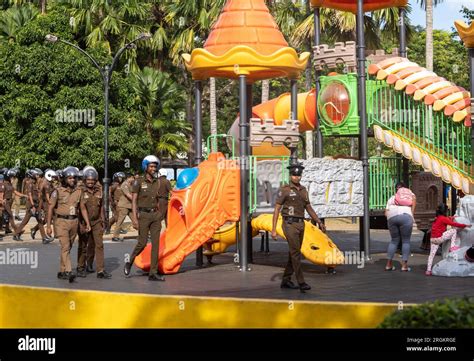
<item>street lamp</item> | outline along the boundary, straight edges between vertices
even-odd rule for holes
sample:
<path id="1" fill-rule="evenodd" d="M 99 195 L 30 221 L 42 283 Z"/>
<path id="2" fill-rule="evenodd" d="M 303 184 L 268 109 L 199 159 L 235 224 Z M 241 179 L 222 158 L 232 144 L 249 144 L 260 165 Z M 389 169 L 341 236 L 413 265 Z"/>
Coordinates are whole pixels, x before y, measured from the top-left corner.
<path id="1" fill-rule="evenodd" d="M 45 40 L 52 43 L 60 42 L 68 45 L 74 48 L 89 58 L 89 59 L 99 71 L 104 85 L 104 98 L 105 102 L 104 123 L 104 177 L 103 181 L 104 185 L 104 193 L 105 225 L 108 229 L 109 223 L 109 188 L 110 180 L 108 176 L 108 132 L 109 110 L 109 96 L 110 80 L 114 69 L 120 57 L 125 50 L 133 48 L 135 42 L 142 40 L 147 40 L 151 38 L 151 33 L 142 33 L 136 38 L 128 43 L 120 49 L 118 51 L 114 57 L 111 64 L 101 67 L 95 59 L 87 52 L 76 45 L 51 34 L 46 35 Z"/>

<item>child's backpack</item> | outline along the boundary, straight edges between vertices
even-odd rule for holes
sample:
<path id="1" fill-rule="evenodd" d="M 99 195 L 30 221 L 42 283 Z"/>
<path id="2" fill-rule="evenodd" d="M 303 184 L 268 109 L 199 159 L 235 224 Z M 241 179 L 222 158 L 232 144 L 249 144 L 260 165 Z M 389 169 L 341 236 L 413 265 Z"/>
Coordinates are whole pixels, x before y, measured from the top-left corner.
<path id="1" fill-rule="evenodd" d="M 413 197 L 412 193 L 408 188 L 402 187 L 396 192 L 395 197 L 395 204 L 399 206 L 412 206 L 413 202 Z"/>

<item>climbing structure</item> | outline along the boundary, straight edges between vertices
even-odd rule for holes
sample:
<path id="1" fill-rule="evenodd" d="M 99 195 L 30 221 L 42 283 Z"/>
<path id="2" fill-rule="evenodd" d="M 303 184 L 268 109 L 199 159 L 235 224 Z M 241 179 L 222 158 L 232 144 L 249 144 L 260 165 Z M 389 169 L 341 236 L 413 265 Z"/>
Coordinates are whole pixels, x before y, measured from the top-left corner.
<path id="1" fill-rule="evenodd" d="M 467 194 L 473 192 L 474 180 L 471 170 L 472 163 L 470 137 L 471 118 L 470 111 L 470 93 L 452 82 L 402 57 L 393 57 L 369 66 L 368 71 L 377 80 L 368 83 L 369 116 L 373 125 L 376 139 L 430 172 Z"/>

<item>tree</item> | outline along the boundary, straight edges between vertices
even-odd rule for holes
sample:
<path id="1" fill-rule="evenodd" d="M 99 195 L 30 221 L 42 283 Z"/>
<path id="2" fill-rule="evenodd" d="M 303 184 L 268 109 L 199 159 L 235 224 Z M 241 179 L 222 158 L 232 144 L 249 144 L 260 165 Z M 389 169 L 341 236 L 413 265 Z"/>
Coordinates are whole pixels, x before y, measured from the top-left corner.
<path id="1" fill-rule="evenodd" d="M 149 32 L 153 35 L 149 41 L 137 43 L 135 48 L 126 50 L 124 58 L 129 64 L 129 68 L 133 71 L 139 68 L 137 61 L 138 52 L 143 51 L 155 56 L 158 51 L 163 50 L 164 44 L 168 41 L 166 33 L 158 19 L 153 16 L 159 13 L 155 7 L 155 1 L 149 0 L 108 0 L 58 0 L 60 4 L 67 7 L 71 16 L 71 25 L 87 47 L 103 47 L 111 54 L 139 36 L 140 33 Z M 152 61 L 149 56 L 142 56 L 149 61 Z"/>
<path id="2" fill-rule="evenodd" d="M 467 53 L 462 44 L 456 37 L 456 33 L 452 33 L 442 30 L 435 30 L 433 33 L 434 46 L 433 71 L 449 80 L 454 81 L 456 84 L 465 88 L 469 88 L 469 73 Z M 425 51 L 426 37 L 426 32 L 420 27 L 416 27 L 409 45 L 408 53 L 410 60 L 419 64 L 425 67 L 426 55 Z"/>
<path id="3" fill-rule="evenodd" d="M 1 13 L 0 18 L 0 36 L 3 40 L 10 41 L 15 41 L 17 33 L 27 24 L 31 21 L 36 18 L 39 13 L 37 9 L 33 5 L 29 4 L 29 5 L 20 6 L 16 6 L 16 5 Z"/>
<path id="4" fill-rule="evenodd" d="M 51 44 L 43 42 L 46 33 L 54 33 L 69 41 L 74 41 L 68 17 L 61 11 L 52 10 L 48 15 L 37 17 L 16 33 L 16 42 L 0 48 L 0 131 L 2 138 L 0 145 L 0 163 L 5 166 L 12 167 L 19 164 L 22 169 L 29 167 L 51 167 L 57 169 L 71 164 L 81 167 L 89 164 L 103 170 L 103 87 L 98 72 L 86 58 L 78 54 L 76 50 L 62 44 Z M 115 72 L 112 78 L 109 133 L 109 160 L 111 170 L 123 170 L 125 164 L 137 167 L 144 155 L 153 152 L 153 140 L 144 135 L 145 120 L 135 101 L 134 91 L 130 77 L 125 73 Z M 102 49 L 87 49 L 102 63 L 111 62 L 111 57 Z M 77 116 L 80 110 L 89 111 L 86 118 Z"/>
<path id="5" fill-rule="evenodd" d="M 337 11 L 332 9 L 322 8 L 320 12 L 322 39 L 323 43 L 331 44 L 340 41 L 356 41 L 356 18 L 353 13 Z M 366 40 L 366 44 L 369 49 L 379 49 L 381 45 L 381 39 L 389 37 L 398 37 L 399 31 L 398 25 L 399 13 L 397 8 L 389 8 L 382 10 L 372 12 L 374 13 L 364 15 L 364 24 Z M 289 35 L 293 46 L 299 47 L 314 36 L 314 14 L 310 13 L 302 18 L 297 23 Z M 409 25 L 409 20 L 407 16 L 404 21 Z M 410 32 L 408 32 L 408 37 L 410 36 Z"/>
<path id="6" fill-rule="evenodd" d="M 443 2 L 445 0 L 419 0 L 420 5 L 426 12 L 426 55 L 426 68 L 432 71 L 433 69 L 433 26 L 433 13 L 434 7 Z"/>
<path id="7" fill-rule="evenodd" d="M 162 156 L 166 156 L 175 157 L 178 153 L 186 151 L 187 145 L 185 135 L 190 129 L 190 125 L 184 121 L 184 103 L 183 92 L 178 88 L 177 84 L 170 80 L 169 75 L 149 67 L 145 67 L 144 69 L 136 72 L 132 75 L 133 78 L 132 85 L 135 92 L 135 101 L 144 117 L 145 121 L 145 128 L 149 138 L 153 140 L 154 146 L 157 153 Z"/>

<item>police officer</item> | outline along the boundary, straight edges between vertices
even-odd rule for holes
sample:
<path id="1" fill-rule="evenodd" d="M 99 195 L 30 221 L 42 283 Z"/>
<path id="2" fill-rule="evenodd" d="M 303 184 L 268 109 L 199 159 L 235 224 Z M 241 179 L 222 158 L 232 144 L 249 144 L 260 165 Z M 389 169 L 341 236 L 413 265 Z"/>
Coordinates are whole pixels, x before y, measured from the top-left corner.
<path id="1" fill-rule="evenodd" d="M 165 222 L 167 228 L 167 215 L 169 196 L 172 187 L 170 182 L 167 178 L 167 169 L 161 168 L 158 173 L 159 177 L 160 185 L 158 197 L 158 208 Z"/>
<path id="2" fill-rule="evenodd" d="M 301 266 L 301 254 L 300 250 L 303 240 L 305 224 L 304 223 L 305 209 L 313 220 L 319 225 L 324 233 L 326 230 L 324 225 L 319 219 L 312 207 L 309 201 L 308 193 L 305 187 L 300 184 L 301 177 L 304 167 L 300 164 L 294 164 L 287 167 L 290 171 L 290 183 L 281 187 L 279 191 L 273 216 L 272 229 L 272 238 L 276 239 L 277 235 L 276 230 L 280 210 L 283 218 L 282 228 L 289 246 L 289 256 L 287 265 L 284 272 L 281 288 L 299 289 L 303 292 L 312 288 L 305 282 Z M 291 281 L 291 277 L 294 272 L 298 285 L 296 285 Z"/>
<path id="3" fill-rule="evenodd" d="M 129 174 L 125 181 L 121 183 L 120 188 L 120 197 L 119 201 L 117 205 L 117 220 L 113 235 L 112 241 L 116 242 L 124 240 L 118 236 L 122 233 L 126 233 L 126 230 L 123 230 L 122 227 L 123 223 L 127 216 L 132 217 L 132 197 L 131 188 L 133 185 L 135 179 L 134 179 L 133 175 Z"/>
<path id="4" fill-rule="evenodd" d="M 60 279 L 67 279 L 72 283 L 76 276 L 72 271 L 70 254 L 78 229 L 78 214 L 80 212 L 86 225 L 84 231 L 89 232 L 91 228 L 87 211 L 85 204 L 81 202 L 82 196 L 82 190 L 77 187 L 78 170 L 72 167 L 67 167 L 63 172 L 63 185 L 53 191 L 51 195 L 51 202 L 49 206 L 47 225 L 47 235 L 52 236 L 52 229 L 51 225 L 54 211 L 56 213 L 55 226 L 56 235 L 59 240 L 61 247 L 60 266 L 60 270 L 57 276 Z"/>
<path id="5" fill-rule="evenodd" d="M 106 279 L 111 278 L 111 274 L 104 270 L 104 248 L 103 244 L 104 222 L 103 193 L 102 188 L 98 180 L 98 172 L 91 167 L 83 171 L 84 184 L 82 197 L 81 201 L 87 209 L 91 230 L 86 232 L 86 223 L 81 216 L 80 223 L 77 274 L 78 277 L 86 277 L 86 270 L 90 272 L 92 269 L 92 263 L 96 255 L 97 278 Z M 86 268 L 86 262 L 88 267 Z"/>
<path id="6" fill-rule="evenodd" d="M 118 217 L 117 205 L 119 201 L 122 194 L 120 187 L 125 178 L 125 174 L 122 172 L 118 172 L 113 175 L 111 187 L 109 189 L 109 194 L 110 204 L 112 212 L 112 216 L 109 220 L 109 223 L 105 232 L 107 234 L 109 234 L 112 227 L 117 221 Z"/>
<path id="7" fill-rule="evenodd" d="M 12 208 L 14 215 L 15 220 L 20 221 L 21 221 L 21 218 L 19 217 L 21 201 L 21 197 L 16 195 L 16 192 L 13 196 L 13 206 Z M 10 169 L 14 171 L 14 176 L 13 174 L 10 178 L 10 182 L 14 190 L 15 191 L 21 194 L 18 190 L 18 181 L 19 169 L 15 168 Z"/>
<path id="8" fill-rule="evenodd" d="M 4 198 L 5 202 L 4 207 L 4 217 L 7 224 L 8 222 L 15 233 L 17 229 L 14 220 L 12 208 L 15 195 L 19 200 L 21 196 L 26 198 L 27 196 L 17 191 L 12 185 L 11 180 L 17 176 L 19 170 L 13 168 L 8 170 L 4 176 L 5 177 L 4 184 Z"/>
<path id="9" fill-rule="evenodd" d="M 24 228 L 29 221 L 32 216 L 36 218 L 37 224 L 37 228 L 36 226 L 33 228 L 31 233 L 33 238 L 35 228 L 40 231 L 42 237 L 43 243 L 48 243 L 52 241 L 51 239 L 47 237 L 44 228 L 44 212 L 40 208 L 40 193 L 39 189 L 38 180 L 42 172 L 37 169 L 31 169 L 29 173 L 30 175 L 30 180 L 27 185 L 26 196 L 27 194 L 27 199 L 25 216 L 15 232 L 13 238 L 17 241 L 21 241 L 20 237 L 24 230 Z"/>
<path id="10" fill-rule="evenodd" d="M 0 170 L 0 231 L 3 227 L 5 222 L 4 214 L 5 210 L 5 192 L 4 177 L 3 170 Z M 3 237 L 1 235 L 0 237 L 0 241 L 3 241 Z M 6 233 L 6 227 L 7 225 L 5 223 L 5 235 Z"/>
<path id="11" fill-rule="evenodd" d="M 160 163 L 157 157 L 149 154 L 142 162 L 142 170 L 146 173 L 134 181 L 131 189 L 132 195 L 132 223 L 134 228 L 138 230 L 139 235 L 138 242 L 133 251 L 129 262 L 126 262 L 124 269 L 125 276 L 128 276 L 134 261 L 137 256 L 142 252 L 146 245 L 149 233 L 152 245 L 151 256 L 151 265 L 148 279 L 151 281 L 164 281 L 164 277 L 158 273 L 159 242 L 160 238 L 162 216 L 158 209 L 158 198 L 160 183 L 156 176 L 157 170 Z"/>

